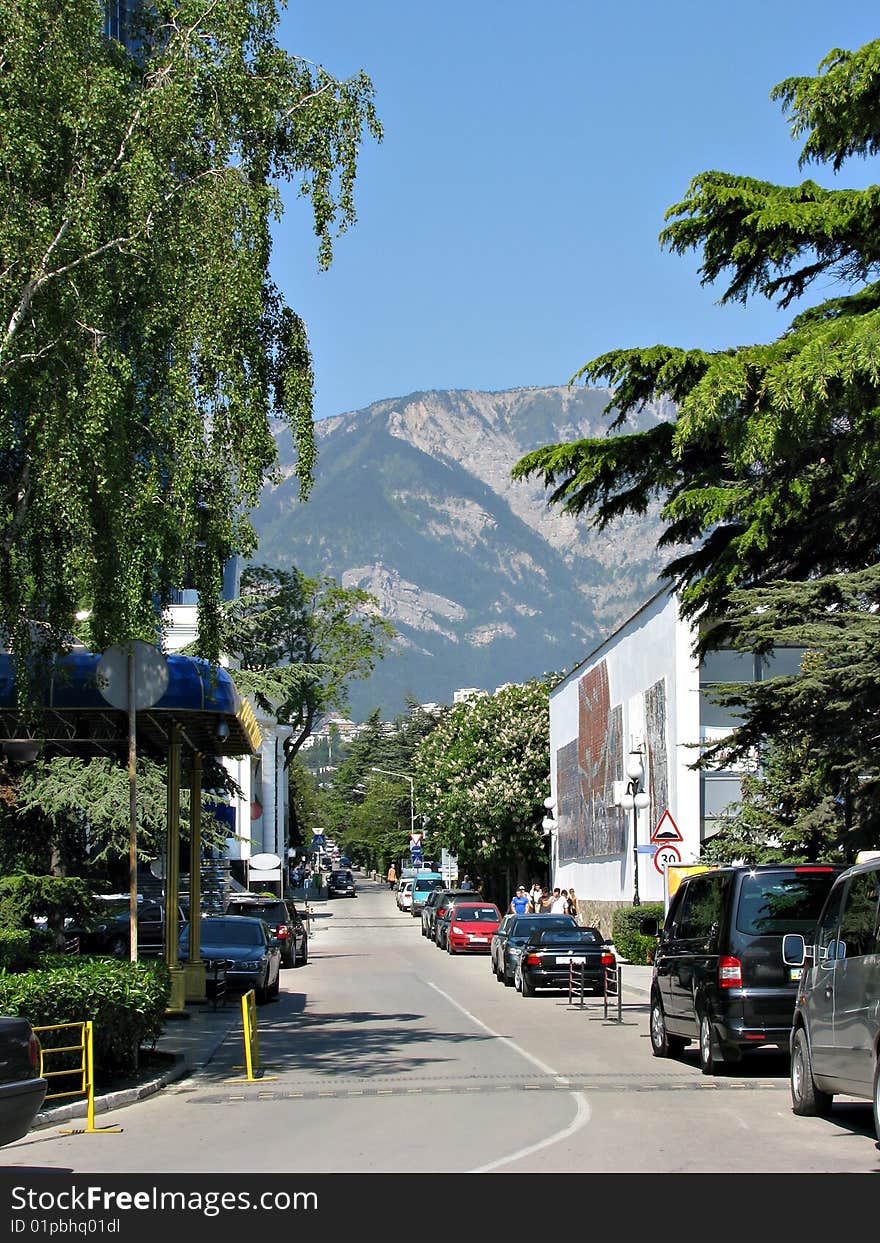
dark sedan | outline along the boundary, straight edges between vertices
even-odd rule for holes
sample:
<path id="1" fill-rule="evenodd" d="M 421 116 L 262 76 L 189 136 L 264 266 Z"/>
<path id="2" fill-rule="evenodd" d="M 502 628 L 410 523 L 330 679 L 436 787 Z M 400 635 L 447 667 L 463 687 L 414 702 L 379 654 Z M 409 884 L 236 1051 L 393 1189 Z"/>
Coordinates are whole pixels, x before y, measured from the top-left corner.
<path id="1" fill-rule="evenodd" d="M 553 914 L 523 915 L 507 914 L 493 936 L 490 949 L 492 971 L 500 982 L 508 986 L 513 986 L 520 953 L 534 930 L 571 929 L 579 927 L 572 915 Z"/>
<path id="2" fill-rule="evenodd" d="M 262 1004 L 279 994 L 281 951 L 277 938 L 270 936 L 267 926 L 262 919 L 244 916 L 203 917 L 200 923 L 200 956 L 202 960 L 226 961 L 225 978 L 227 986 L 245 991 L 253 989 L 257 1003 Z M 189 925 L 181 933 L 179 947 L 181 960 L 189 953 Z"/>
<path id="3" fill-rule="evenodd" d="M 43 1103 L 48 1087 L 47 1080 L 40 1076 L 40 1064 L 39 1045 L 29 1020 L 20 1017 L 2 1016 L 0 1020 L 0 1145 L 11 1143 L 27 1133 Z"/>
<path id="4" fill-rule="evenodd" d="M 330 872 L 327 883 L 327 898 L 340 897 L 355 897 L 357 891 L 351 870 L 335 870 Z"/>
<path id="5" fill-rule="evenodd" d="M 308 962 L 308 932 L 292 900 L 285 900 L 251 894 L 235 894 L 227 903 L 225 914 L 229 916 L 259 918 L 268 925 L 270 936 L 277 938 L 281 949 L 281 967 L 302 966 Z"/>
<path id="6" fill-rule="evenodd" d="M 451 891 L 441 888 L 429 892 L 420 912 L 421 926 L 421 935 L 433 940 L 434 926 L 438 905 L 444 896 Z"/>
<path id="7" fill-rule="evenodd" d="M 130 954 L 130 896 L 126 894 L 96 896 L 97 912 L 86 926 L 69 926 L 64 932 L 68 938 L 78 937 L 81 952 L 111 955 L 118 958 L 128 958 Z M 163 904 L 139 895 L 137 905 L 138 956 L 161 955 L 164 950 L 165 913 Z"/>
<path id="8" fill-rule="evenodd" d="M 595 993 L 604 993 L 605 967 L 614 964 L 615 959 L 600 931 L 591 927 L 539 928 L 532 931 L 519 956 L 515 970 L 514 980 L 517 990 L 525 997 L 534 996 L 538 988 L 568 989 L 572 964 L 576 965 L 578 983 L 582 977 L 585 987 L 591 987 Z"/>

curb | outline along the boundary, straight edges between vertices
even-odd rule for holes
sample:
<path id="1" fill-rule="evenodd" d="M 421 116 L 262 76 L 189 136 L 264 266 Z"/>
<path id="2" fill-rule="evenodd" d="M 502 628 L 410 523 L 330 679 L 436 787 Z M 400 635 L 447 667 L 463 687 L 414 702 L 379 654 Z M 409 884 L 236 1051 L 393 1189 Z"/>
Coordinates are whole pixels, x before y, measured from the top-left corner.
<path id="1" fill-rule="evenodd" d="M 174 1064 L 154 1078 L 132 1087 L 94 1097 L 94 1114 L 105 1113 L 153 1095 L 168 1084 L 184 1077 L 189 1073 L 190 1068 L 185 1057 L 176 1053 Z M 35 1130 L 51 1126 L 59 1122 L 79 1117 L 87 1110 L 87 1103 L 84 1097 L 76 1101 L 65 1105 L 60 1105 L 39 1111 L 31 1127 Z"/>

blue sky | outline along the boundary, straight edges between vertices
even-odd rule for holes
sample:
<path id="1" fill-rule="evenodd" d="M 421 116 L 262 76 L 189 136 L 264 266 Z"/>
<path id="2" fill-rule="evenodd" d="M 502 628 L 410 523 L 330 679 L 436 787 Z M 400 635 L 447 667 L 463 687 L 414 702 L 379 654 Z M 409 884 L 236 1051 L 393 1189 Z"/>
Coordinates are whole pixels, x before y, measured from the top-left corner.
<path id="1" fill-rule="evenodd" d="M 831 47 L 854 49 L 880 35 L 876 6 L 865 0 L 741 0 L 729 5 L 693 0 L 582 0 L 469 0 L 290 0 L 279 30 L 283 45 L 343 78 L 363 68 L 373 80 L 385 137 L 362 151 L 357 190 L 358 223 L 338 240 L 330 272 L 318 271 L 307 206 L 288 188 L 284 220 L 277 229 L 272 274 L 308 326 L 316 371 L 316 415 L 318 419 L 425 388 L 499 389 L 564 384 L 584 361 L 610 348 L 663 342 L 711 349 L 776 337 L 788 320 L 761 299 L 744 308 L 716 306 L 720 290 L 699 285 L 696 259 L 662 252 L 657 239 L 666 209 L 681 198 L 692 176 L 713 167 L 791 184 L 810 177 L 825 185 L 854 186 L 880 181 L 875 161 L 853 161 L 837 176 L 815 166 L 799 171 L 797 146 L 769 90 L 786 76 L 812 73 Z"/>

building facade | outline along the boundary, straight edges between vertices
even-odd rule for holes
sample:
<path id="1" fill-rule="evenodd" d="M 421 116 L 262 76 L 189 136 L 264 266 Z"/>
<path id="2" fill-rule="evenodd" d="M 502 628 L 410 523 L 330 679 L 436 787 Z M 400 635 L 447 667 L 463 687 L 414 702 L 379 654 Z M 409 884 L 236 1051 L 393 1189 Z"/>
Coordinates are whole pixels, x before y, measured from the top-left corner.
<path id="1" fill-rule="evenodd" d="M 700 663 L 693 653 L 696 635 L 693 626 L 682 618 L 677 595 L 664 588 L 583 660 L 550 695 L 551 801 L 549 827 L 553 884 L 577 890 L 582 917 L 608 928 L 614 908 L 633 903 L 637 878 L 640 902 L 662 902 L 664 895 L 663 860 L 690 862 L 698 860 L 702 843 L 715 833 L 740 796 L 741 770 L 696 771 L 693 767 L 705 745 L 721 738 L 738 720 L 712 699 L 712 688 L 731 682 L 748 682 L 797 670 L 801 649 L 782 649 L 764 658 L 731 650 L 712 651 Z M 643 807 L 626 806 L 627 762 L 635 752 L 642 766 Z"/>

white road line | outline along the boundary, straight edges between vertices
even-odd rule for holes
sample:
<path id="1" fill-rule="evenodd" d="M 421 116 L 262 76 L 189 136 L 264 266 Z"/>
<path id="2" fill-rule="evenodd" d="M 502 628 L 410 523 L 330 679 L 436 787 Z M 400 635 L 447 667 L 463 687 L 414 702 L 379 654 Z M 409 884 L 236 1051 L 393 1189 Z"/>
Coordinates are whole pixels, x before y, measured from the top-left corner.
<path id="1" fill-rule="evenodd" d="M 521 1159 L 567 1138 L 582 1128 L 589 1122 L 591 1115 L 589 1103 L 582 1092 L 572 1090 L 570 1094 L 576 1105 L 575 1117 L 569 1126 L 544 1138 L 543 1140 L 470 1171 L 476 1173 L 489 1172 Z M 448 994 L 430 981 L 425 982 L 465 1016 L 495 1039 L 501 1041 L 544 1073 L 554 1078 L 559 1085 L 567 1086 L 570 1081 L 508 1038 L 495 1031 L 479 1019 Z"/>
<path id="2" fill-rule="evenodd" d="M 588 1123 L 591 1115 L 589 1105 L 584 1095 L 580 1092 L 572 1092 L 571 1095 L 576 1104 L 577 1110 L 575 1117 L 571 1124 L 563 1130 L 554 1133 L 539 1142 L 510 1154 L 483 1166 L 473 1169 L 469 1173 L 481 1173 L 490 1172 L 503 1166 L 519 1160 L 569 1137 Z"/>

